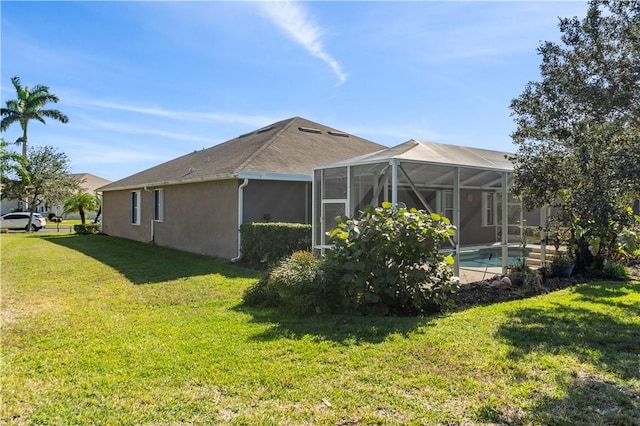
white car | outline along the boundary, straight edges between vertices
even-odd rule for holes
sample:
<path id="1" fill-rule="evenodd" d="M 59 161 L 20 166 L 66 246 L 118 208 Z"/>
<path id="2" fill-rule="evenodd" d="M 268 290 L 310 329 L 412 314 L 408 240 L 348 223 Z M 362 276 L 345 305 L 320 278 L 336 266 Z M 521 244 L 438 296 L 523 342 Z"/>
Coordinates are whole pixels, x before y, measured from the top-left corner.
<path id="1" fill-rule="evenodd" d="M 15 213 L 10 213 L 0 216 L 0 229 L 17 230 L 27 230 L 30 212 L 13 212 Z M 38 231 L 46 226 L 46 219 L 38 213 L 34 213 L 31 226 L 33 231 Z"/>

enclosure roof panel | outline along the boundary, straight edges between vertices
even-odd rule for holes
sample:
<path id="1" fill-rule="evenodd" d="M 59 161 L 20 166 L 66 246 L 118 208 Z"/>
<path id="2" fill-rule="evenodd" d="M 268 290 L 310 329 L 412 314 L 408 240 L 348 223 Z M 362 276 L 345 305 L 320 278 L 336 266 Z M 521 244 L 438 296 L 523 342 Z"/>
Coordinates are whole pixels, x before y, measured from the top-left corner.
<path id="1" fill-rule="evenodd" d="M 453 145 L 420 141 L 412 139 L 405 143 L 386 149 L 328 165 L 322 168 L 330 168 L 350 165 L 367 164 L 397 160 L 409 162 L 456 166 L 487 170 L 506 171 L 512 171 L 514 164 L 507 158 L 513 154 L 505 152 Z"/>

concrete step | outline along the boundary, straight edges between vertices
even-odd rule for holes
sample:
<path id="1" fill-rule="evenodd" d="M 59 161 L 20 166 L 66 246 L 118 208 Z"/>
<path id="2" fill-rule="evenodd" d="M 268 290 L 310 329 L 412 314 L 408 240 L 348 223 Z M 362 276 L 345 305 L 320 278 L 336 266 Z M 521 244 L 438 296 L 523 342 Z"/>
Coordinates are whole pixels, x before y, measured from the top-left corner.
<path id="1" fill-rule="evenodd" d="M 534 246 L 530 247 L 530 251 L 527 258 L 527 263 L 531 266 L 536 266 L 540 267 L 543 263 L 542 259 L 543 259 L 541 247 L 539 246 Z M 552 261 L 554 257 L 556 252 L 555 247 L 551 246 L 547 246 L 545 256 L 546 264 L 549 265 Z M 565 249 L 561 247 L 560 251 L 564 251 Z"/>

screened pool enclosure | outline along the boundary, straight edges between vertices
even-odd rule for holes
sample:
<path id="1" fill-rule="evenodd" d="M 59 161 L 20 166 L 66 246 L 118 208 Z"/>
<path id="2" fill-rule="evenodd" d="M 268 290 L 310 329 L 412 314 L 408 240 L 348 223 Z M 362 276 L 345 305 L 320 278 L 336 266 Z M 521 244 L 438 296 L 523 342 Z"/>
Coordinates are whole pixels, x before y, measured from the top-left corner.
<path id="1" fill-rule="evenodd" d="M 451 251 L 456 257 L 456 275 L 461 266 L 476 264 L 505 268 L 523 255 L 522 242 L 526 237 L 527 243 L 539 243 L 541 212 L 524 212 L 521 203 L 512 196 L 510 191 L 512 164 L 506 153 L 488 150 L 412 140 L 394 147 L 320 168 L 314 169 L 313 202 L 313 248 L 322 252 L 332 247 L 326 233 L 336 226 L 335 216 L 356 216 L 367 205 L 379 206 L 384 200 L 438 213 L 448 217 L 458 230 L 457 236 L 441 249 Z"/>

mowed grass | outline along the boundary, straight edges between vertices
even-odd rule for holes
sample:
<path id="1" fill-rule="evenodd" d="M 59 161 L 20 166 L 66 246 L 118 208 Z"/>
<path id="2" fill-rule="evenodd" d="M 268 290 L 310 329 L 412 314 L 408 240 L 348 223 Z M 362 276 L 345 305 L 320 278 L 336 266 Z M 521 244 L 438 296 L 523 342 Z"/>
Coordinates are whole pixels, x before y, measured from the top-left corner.
<path id="1" fill-rule="evenodd" d="M 65 219 L 60 222 L 55 222 L 47 219 L 46 229 L 50 230 L 71 231 L 73 230 L 73 226 L 77 224 L 81 224 L 81 219 Z M 93 219 L 86 219 L 84 222 L 88 224 L 93 223 Z"/>
<path id="2" fill-rule="evenodd" d="M 108 425 L 173 424 L 483 424 L 640 425 L 640 281 L 592 283 L 531 299 L 463 310 L 432 317 L 316 316 L 302 319 L 267 310 L 243 308 L 240 304 L 243 290 L 257 280 L 258 275 L 217 260 L 102 235 L 46 234 L 5 234 L 0 237 L 2 276 L 2 385 L 1 424 L 104 424 Z"/>

